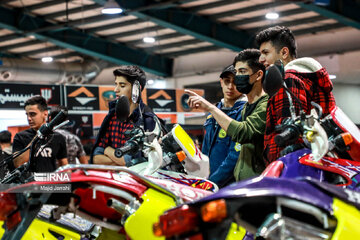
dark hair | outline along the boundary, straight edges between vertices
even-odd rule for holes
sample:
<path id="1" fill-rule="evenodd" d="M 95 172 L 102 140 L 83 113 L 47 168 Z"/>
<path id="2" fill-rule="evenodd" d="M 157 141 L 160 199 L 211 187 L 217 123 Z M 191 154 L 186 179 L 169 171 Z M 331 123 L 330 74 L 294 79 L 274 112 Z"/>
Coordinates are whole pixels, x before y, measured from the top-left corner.
<path id="1" fill-rule="evenodd" d="M 26 100 L 24 107 L 24 108 L 29 105 L 37 105 L 39 110 L 42 111 L 48 110 L 47 109 L 47 105 L 46 101 L 43 97 L 39 95 L 36 95 Z"/>
<path id="2" fill-rule="evenodd" d="M 49 115 L 51 119 L 55 118 L 56 115 L 62 110 L 63 110 L 67 113 L 68 112 L 68 108 L 64 106 L 60 105 L 56 105 L 58 106 L 51 106 L 50 111 L 50 115 Z"/>
<path id="3" fill-rule="evenodd" d="M 234 59 L 233 65 L 235 66 L 236 64 L 236 62 L 246 62 L 253 72 L 258 72 L 256 71 L 262 70 L 264 74 L 265 72 L 265 66 L 261 63 L 259 62 L 259 58 L 261 54 L 259 50 L 257 49 L 246 49 L 242 51 L 238 53 L 238 54 Z"/>
<path id="4" fill-rule="evenodd" d="M 144 71 L 139 67 L 135 65 L 123 65 L 113 71 L 114 76 L 122 76 L 126 78 L 129 83 L 133 84 L 135 80 L 138 80 L 141 86 L 141 92 L 144 88 L 146 83 L 146 76 Z"/>
<path id="5" fill-rule="evenodd" d="M 11 143 L 11 132 L 10 132 L 6 130 L 2 131 L 0 133 L 0 143 Z"/>
<path id="6" fill-rule="evenodd" d="M 260 47 L 261 44 L 265 42 L 271 41 L 272 44 L 275 48 L 278 53 L 283 47 L 287 47 L 289 50 L 291 56 L 295 58 L 297 57 L 297 48 L 295 38 L 292 32 L 289 28 L 282 26 L 274 26 L 261 31 L 256 35 L 255 40 L 257 47 Z"/>

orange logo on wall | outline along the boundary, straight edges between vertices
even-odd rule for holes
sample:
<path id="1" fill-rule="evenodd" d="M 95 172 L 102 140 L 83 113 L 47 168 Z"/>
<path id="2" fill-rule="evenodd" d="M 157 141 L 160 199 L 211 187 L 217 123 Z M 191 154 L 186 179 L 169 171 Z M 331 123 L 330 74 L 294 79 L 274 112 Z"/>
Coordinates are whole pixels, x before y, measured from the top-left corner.
<path id="1" fill-rule="evenodd" d="M 163 96 L 165 99 L 170 100 L 171 100 L 171 96 L 169 96 L 164 90 L 160 90 L 158 91 L 154 94 L 150 96 L 149 95 L 149 99 L 155 99 L 161 96 Z"/>
<path id="2" fill-rule="evenodd" d="M 99 86 L 99 107 L 100 111 L 107 111 L 108 109 L 108 103 L 116 99 L 116 95 L 114 91 L 113 92 L 114 88 L 113 86 Z"/>
<path id="3" fill-rule="evenodd" d="M 84 87 L 81 87 L 71 93 L 67 95 L 70 97 L 75 97 L 79 96 L 82 92 L 83 93 L 88 97 L 94 97 L 94 96 L 89 90 Z"/>
<path id="4" fill-rule="evenodd" d="M 176 92 L 176 111 L 179 112 L 190 112 L 188 111 L 195 112 L 203 112 L 202 110 L 194 109 L 190 109 L 190 108 L 187 103 L 189 96 L 185 91 L 184 89 L 177 89 Z M 200 89 L 188 89 L 196 93 L 201 96 L 205 95 L 204 94 L 204 90 Z"/>

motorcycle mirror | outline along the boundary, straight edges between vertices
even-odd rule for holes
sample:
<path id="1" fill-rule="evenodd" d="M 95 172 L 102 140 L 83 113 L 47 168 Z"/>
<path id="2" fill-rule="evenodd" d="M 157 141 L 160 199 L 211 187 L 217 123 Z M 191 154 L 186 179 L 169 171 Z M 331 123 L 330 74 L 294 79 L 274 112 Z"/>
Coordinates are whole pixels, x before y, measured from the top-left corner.
<path id="1" fill-rule="evenodd" d="M 126 121 L 130 113 L 130 103 L 128 99 L 125 95 L 122 95 L 117 99 L 115 109 L 116 117 L 119 121 L 123 122 Z"/>
<path id="2" fill-rule="evenodd" d="M 267 70 L 263 79 L 262 84 L 264 90 L 270 97 L 274 95 L 283 86 L 284 78 L 284 74 L 282 64 L 281 62 L 276 62 L 275 64 L 270 66 Z"/>

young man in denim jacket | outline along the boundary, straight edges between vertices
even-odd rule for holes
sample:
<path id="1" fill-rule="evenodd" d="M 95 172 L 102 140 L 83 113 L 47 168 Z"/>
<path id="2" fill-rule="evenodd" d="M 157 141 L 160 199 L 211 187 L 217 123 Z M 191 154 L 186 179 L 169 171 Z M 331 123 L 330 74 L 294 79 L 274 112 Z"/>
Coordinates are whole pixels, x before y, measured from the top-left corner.
<path id="1" fill-rule="evenodd" d="M 209 179 L 215 183 L 220 187 L 222 187 L 234 181 L 233 172 L 235 165 L 239 155 L 240 145 L 232 140 L 226 133 L 223 128 L 219 125 L 211 114 L 209 114 L 204 125 L 205 133 L 203 144 L 202 152 L 209 156 L 210 166 L 210 174 Z M 241 111 L 246 101 L 246 96 L 237 91 L 235 86 L 234 79 L 236 73 L 232 64 L 224 69 L 220 76 L 220 83 L 224 97 L 220 102 L 216 104 L 216 107 L 225 113 L 229 117 L 238 121 L 241 121 Z"/>

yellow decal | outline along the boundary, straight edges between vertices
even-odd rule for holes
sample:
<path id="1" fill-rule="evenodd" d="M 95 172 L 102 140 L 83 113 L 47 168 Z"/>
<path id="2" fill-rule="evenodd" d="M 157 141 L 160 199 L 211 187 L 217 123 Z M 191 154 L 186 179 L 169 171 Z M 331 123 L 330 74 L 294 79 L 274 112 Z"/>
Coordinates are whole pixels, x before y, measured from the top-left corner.
<path id="1" fill-rule="evenodd" d="M 210 114 L 207 116 L 207 120 L 208 119 L 212 118 L 212 114 Z"/>
<path id="2" fill-rule="evenodd" d="M 236 143 L 234 147 L 234 148 L 238 153 L 241 149 L 241 144 L 240 143 Z"/>
<path id="3" fill-rule="evenodd" d="M 219 132 L 219 136 L 218 134 L 219 138 L 225 138 L 226 136 L 226 131 L 225 130 L 221 128 Z"/>

